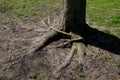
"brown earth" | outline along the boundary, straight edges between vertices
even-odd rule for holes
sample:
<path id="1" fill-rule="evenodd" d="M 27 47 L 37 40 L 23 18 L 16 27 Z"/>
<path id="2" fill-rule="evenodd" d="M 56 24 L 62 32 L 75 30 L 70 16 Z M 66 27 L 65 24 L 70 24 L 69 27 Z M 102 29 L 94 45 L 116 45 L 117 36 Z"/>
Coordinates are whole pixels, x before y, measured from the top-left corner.
<path id="1" fill-rule="evenodd" d="M 77 53 L 75 51 L 74 55 L 71 60 L 69 65 L 65 68 L 60 71 L 59 74 L 61 71 L 61 75 L 57 79 L 53 74 L 53 73 L 56 69 L 65 59 L 69 53 L 70 51 L 71 44 L 64 48 L 61 47 L 59 48 L 56 47 L 58 46 L 65 43 L 66 42 L 62 39 L 55 41 L 50 44 L 38 52 L 30 55 L 29 54 L 23 58 L 22 59 L 21 61 L 13 65 L 12 66 L 13 62 L 17 62 L 19 60 L 19 56 L 24 54 L 27 53 L 34 44 L 32 43 L 35 43 L 36 39 L 41 39 L 43 35 L 50 32 L 51 30 L 46 27 L 42 24 L 41 19 L 36 19 L 28 18 L 28 19 L 20 21 L 14 20 L 9 21 L 9 24 L 4 25 L 0 24 L 0 80 L 120 80 L 120 55 L 113 52 L 113 53 L 107 50 L 101 49 L 100 47 L 96 47 L 88 44 L 86 47 L 84 54 L 84 63 L 81 63 L 80 58 L 81 56 Z"/>

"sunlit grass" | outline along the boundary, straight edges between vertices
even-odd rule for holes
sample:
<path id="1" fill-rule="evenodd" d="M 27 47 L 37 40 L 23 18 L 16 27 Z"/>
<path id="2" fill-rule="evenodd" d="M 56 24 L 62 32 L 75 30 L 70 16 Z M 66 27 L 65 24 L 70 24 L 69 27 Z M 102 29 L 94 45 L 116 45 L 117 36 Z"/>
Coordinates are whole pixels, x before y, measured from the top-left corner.
<path id="1" fill-rule="evenodd" d="M 0 8 L 0 12 L 2 13 L 6 13 L 10 15 L 7 15 L 11 18 L 17 17 L 18 18 L 23 18 L 27 16 L 27 17 L 30 16 L 35 16 L 39 17 L 37 16 L 43 17 L 41 16 L 48 15 L 44 13 L 49 11 L 49 13 L 57 11 L 60 9 L 60 5 L 61 5 L 59 0 L 58 1 L 54 0 L 0 0 L 0 6 L 1 4 Z"/>
<path id="2" fill-rule="evenodd" d="M 60 12 L 62 4 L 62 0 L 0 0 L 0 14 L 6 14 L 6 16 L 10 19 L 18 18 L 25 19 L 27 17 L 36 17 L 38 18 L 45 17 L 51 14 L 52 13 L 60 11 L 58 12 Z M 88 23 L 89 25 L 95 27 L 93 26 L 97 26 L 97 28 L 98 28 L 102 26 L 103 27 L 116 27 L 116 29 L 120 27 L 120 0 L 87 0 L 87 17 L 89 22 Z M 5 18 L 0 17 L 1 20 L 4 24 L 6 24 L 5 19 L 3 22 L 2 20 Z M 117 32 L 119 31 L 115 30 L 116 33 L 119 33 Z M 108 33 L 109 29 L 107 32 Z"/>
<path id="3" fill-rule="evenodd" d="M 101 26 L 114 27 L 120 27 L 120 0 L 87 0 L 87 15 L 89 16 L 90 22 L 91 24 L 89 25 L 93 25 L 95 22 L 95 25 Z"/>
<path id="4" fill-rule="evenodd" d="M 0 0 L 0 12 L 6 13 L 5 12 L 9 13 L 9 17 L 11 18 L 16 17 L 35 16 L 41 16 L 41 17 L 45 15 L 45 17 L 48 13 L 49 12 L 50 13 L 58 11 L 60 11 L 62 3 L 62 0 Z M 120 25 L 120 0 L 87 0 L 87 14 L 90 20 L 90 25 L 94 25 L 93 24 L 100 26 L 105 26 L 114 27 L 112 26 L 117 27 L 115 26 L 119 27 Z M 46 13 L 47 11 L 47 14 L 44 13 Z"/>

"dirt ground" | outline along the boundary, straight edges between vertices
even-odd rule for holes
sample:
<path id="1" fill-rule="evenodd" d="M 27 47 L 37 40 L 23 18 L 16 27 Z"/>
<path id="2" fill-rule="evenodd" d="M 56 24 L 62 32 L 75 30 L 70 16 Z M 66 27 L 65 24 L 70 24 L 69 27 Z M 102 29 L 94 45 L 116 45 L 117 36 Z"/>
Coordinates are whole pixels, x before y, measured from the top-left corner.
<path id="1" fill-rule="evenodd" d="M 27 19 L 22 21 L 12 20 L 8 23 L 10 24 L 2 25 L 0 25 L 0 80 L 120 80 L 120 55 L 112 53 L 108 51 L 94 46 L 89 45 L 88 44 L 86 48 L 87 52 L 85 53 L 84 62 L 85 63 L 81 63 L 80 59 L 80 55 L 76 53 L 72 58 L 70 64 L 65 68 L 60 71 L 62 73 L 61 74 L 58 79 L 54 77 L 53 73 L 58 66 L 63 62 L 68 54 L 69 54 L 71 45 L 67 45 L 69 46 L 65 48 L 58 48 L 56 47 L 64 43 L 65 41 L 62 39 L 53 42 L 38 52 L 31 55 L 28 54 L 28 55 L 23 58 L 22 59 L 21 61 L 13 65 L 12 66 L 13 63 L 18 61 L 19 60 L 19 56 L 24 54 L 28 52 L 33 45 L 34 41 L 39 37 L 39 39 L 41 39 L 43 35 L 50 32 L 51 30 L 43 25 L 41 21 L 41 19 L 35 19 L 29 18 Z"/>

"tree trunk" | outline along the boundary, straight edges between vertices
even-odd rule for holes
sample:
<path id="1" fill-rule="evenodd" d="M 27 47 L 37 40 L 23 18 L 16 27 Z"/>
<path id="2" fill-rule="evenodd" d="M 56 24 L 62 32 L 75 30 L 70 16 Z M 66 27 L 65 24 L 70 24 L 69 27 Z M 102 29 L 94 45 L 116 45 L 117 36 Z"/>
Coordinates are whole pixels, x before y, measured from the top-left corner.
<path id="1" fill-rule="evenodd" d="M 63 6 L 61 20 L 61 28 L 63 31 L 77 33 L 78 34 L 82 33 L 85 26 L 86 20 L 86 0 L 63 0 Z"/>
<path id="2" fill-rule="evenodd" d="M 85 30 L 87 30 L 86 25 L 86 0 L 63 0 L 63 6 L 61 20 L 61 27 L 60 25 L 59 30 L 61 30 L 65 32 L 69 32 L 67 33 L 71 32 L 77 34 L 79 34 L 83 37 L 82 35 L 85 33 L 89 34 L 87 33 L 89 32 Z M 59 34 L 59 32 L 54 31 L 50 33 L 49 33 L 42 37 L 44 38 L 40 41 L 40 44 L 39 42 L 37 47 L 36 45 L 32 50 L 33 51 L 29 51 L 32 53 L 37 51 L 41 49 L 50 43 L 51 40 L 54 39 L 55 36 L 59 36 L 58 32 Z M 66 36 L 62 36 L 62 37 L 66 37 Z M 68 34 L 67 36 L 68 37 Z"/>

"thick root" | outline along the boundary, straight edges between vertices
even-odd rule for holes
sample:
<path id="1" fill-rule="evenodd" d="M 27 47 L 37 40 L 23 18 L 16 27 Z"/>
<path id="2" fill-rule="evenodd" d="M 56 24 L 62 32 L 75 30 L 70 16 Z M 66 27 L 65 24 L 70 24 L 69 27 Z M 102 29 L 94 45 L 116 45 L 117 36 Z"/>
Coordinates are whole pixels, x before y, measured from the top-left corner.
<path id="1" fill-rule="evenodd" d="M 80 36 L 79 38 L 77 38 L 69 40 L 63 44 L 55 47 L 55 48 L 59 48 L 64 47 L 71 43 L 79 41 L 83 40 L 82 39 Z"/>
<path id="2" fill-rule="evenodd" d="M 63 64 L 60 65 L 57 70 L 60 70 L 66 67 L 67 67 L 70 62 L 70 61 L 73 56 L 74 52 L 76 48 L 77 47 L 73 45 L 69 54 L 63 63 Z"/>
<path id="3" fill-rule="evenodd" d="M 53 75 L 56 76 L 54 77 L 58 79 L 61 75 L 61 70 L 65 68 L 69 65 L 71 60 L 74 55 L 74 51 L 76 50 L 78 55 L 79 55 L 79 63 L 84 63 L 85 51 L 85 45 L 82 43 L 78 42 L 74 42 L 73 44 L 70 52 L 62 64 L 60 65 L 59 66 L 54 72 L 53 70 Z"/>
<path id="4" fill-rule="evenodd" d="M 50 31 L 52 32 L 48 33 L 41 38 L 37 38 L 35 42 L 33 44 L 34 46 L 28 50 L 31 50 L 27 53 L 22 54 L 16 58 L 14 59 L 16 60 L 11 60 L 14 62 L 10 63 L 8 64 L 10 65 L 6 65 L 8 66 L 3 69 L 8 69 L 12 67 L 13 65 L 21 63 L 25 56 L 26 58 L 27 55 L 31 55 L 44 47 L 53 41 L 54 41 L 54 39 L 58 34 L 58 33 L 54 31 Z"/>
<path id="5" fill-rule="evenodd" d="M 77 46 L 73 45 L 69 54 L 64 61 L 53 73 L 53 76 L 54 74 L 55 78 L 59 78 L 61 74 L 61 72 L 60 71 L 65 68 L 69 65 L 72 58 L 74 54 L 74 52 L 76 48 L 76 47 Z"/>
<path id="6" fill-rule="evenodd" d="M 84 58 L 86 54 L 85 49 L 85 47 L 86 49 L 85 44 L 81 43 L 77 43 L 76 47 L 77 45 L 77 53 L 79 56 L 79 63 L 84 63 Z"/>
<path id="7" fill-rule="evenodd" d="M 50 31 L 52 32 L 48 33 L 41 38 L 36 38 L 36 39 L 33 44 L 34 46 L 30 49 L 29 53 L 33 53 L 36 52 L 44 47 L 53 41 L 54 41 L 55 37 L 59 34 L 58 33 L 54 31 Z"/>

